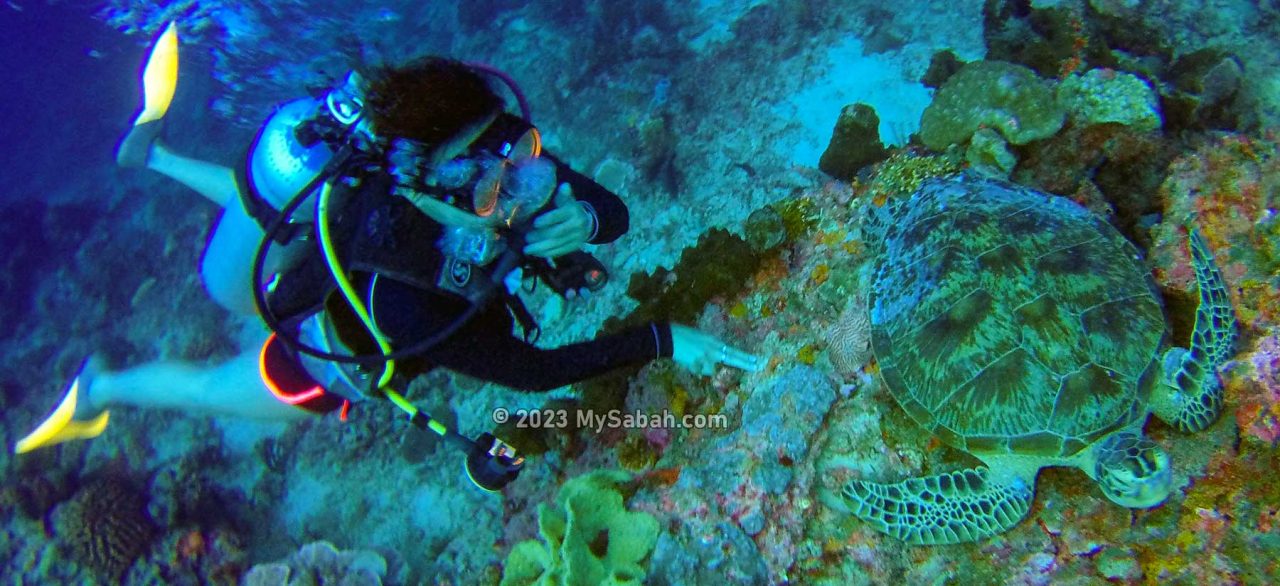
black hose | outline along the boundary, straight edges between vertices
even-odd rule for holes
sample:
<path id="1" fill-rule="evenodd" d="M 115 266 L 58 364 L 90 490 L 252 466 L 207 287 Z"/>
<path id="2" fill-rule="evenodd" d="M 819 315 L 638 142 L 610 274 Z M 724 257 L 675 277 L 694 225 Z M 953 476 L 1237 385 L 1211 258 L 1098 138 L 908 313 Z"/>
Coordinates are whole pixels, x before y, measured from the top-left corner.
<path id="1" fill-rule="evenodd" d="M 255 306 L 265 324 L 291 349 L 315 357 L 340 363 L 379 366 L 393 360 L 401 360 L 420 356 L 453 334 L 475 315 L 487 300 L 487 296 L 472 303 L 455 319 L 439 331 L 408 347 L 388 354 L 338 354 L 305 344 L 295 335 L 284 328 L 269 307 L 262 284 L 266 257 L 276 235 L 287 225 L 287 221 L 313 190 L 339 173 L 353 154 L 353 147 L 345 144 L 320 173 L 292 198 L 266 228 L 266 233 L 260 243 L 254 258 L 252 280 Z M 519 255 L 510 251 L 501 258 L 493 274 L 502 275 L 514 269 L 519 262 Z"/>

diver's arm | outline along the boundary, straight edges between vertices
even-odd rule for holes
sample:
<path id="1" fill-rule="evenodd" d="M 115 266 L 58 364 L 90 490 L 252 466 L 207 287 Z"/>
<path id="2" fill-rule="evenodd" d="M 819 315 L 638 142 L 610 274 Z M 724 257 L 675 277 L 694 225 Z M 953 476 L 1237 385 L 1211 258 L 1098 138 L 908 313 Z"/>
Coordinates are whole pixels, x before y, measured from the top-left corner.
<path id="1" fill-rule="evenodd" d="M 578 172 L 553 155 L 544 152 L 543 156 L 547 157 L 556 165 L 557 179 L 571 187 L 575 198 L 586 205 L 588 212 L 594 215 L 596 229 L 594 235 L 588 242 L 592 244 L 602 244 L 614 241 L 629 229 L 629 212 L 621 198 L 590 178 Z"/>
<path id="2" fill-rule="evenodd" d="M 640 365 L 656 359 L 672 356 L 671 327 L 666 323 L 658 322 L 635 327 L 588 341 L 550 349 L 542 349 L 511 336 L 452 341 L 432 350 L 431 358 L 434 363 L 445 368 L 484 380 L 527 391 L 542 392 L 583 381 L 621 367 Z M 486 352 L 475 352 L 476 347 L 486 348 Z"/>

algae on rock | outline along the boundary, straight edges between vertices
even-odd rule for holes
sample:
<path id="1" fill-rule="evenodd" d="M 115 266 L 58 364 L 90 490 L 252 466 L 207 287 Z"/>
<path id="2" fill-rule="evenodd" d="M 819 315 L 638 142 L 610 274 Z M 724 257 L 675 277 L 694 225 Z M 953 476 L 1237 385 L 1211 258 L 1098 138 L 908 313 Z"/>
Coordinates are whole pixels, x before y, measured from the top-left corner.
<path id="1" fill-rule="evenodd" d="M 675 267 L 671 270 L 661 266 L 651 274 L 637 274 L 632 276 L 627 291 L 627 295 L 640 302 L 639 306 L 625 317 L 607 319 L 603 330 L 610 332 L 656 320 L 667 320 L 680 323 L 692 323 L 714 297 L 737 293 L 757 270 L 764 257 L 744 239 L 721 228 L 713 228 L 702 235 L 694 246 L 685 249 Z M 779 210 L 784 226 L 790 235 L 786 210 Z"/>
<path id="2" fill-rule="evenodd" d="M 844 106 L 839 116 L 828 146 L 821 156 L 818 165 L 820 170 L 838 179 L 850 182 L 863 167 L 885 159 L 888 153 L 882 144 L 879 132 L 880 121 L 874 109 L 867 104 L 858 103 Z"/>

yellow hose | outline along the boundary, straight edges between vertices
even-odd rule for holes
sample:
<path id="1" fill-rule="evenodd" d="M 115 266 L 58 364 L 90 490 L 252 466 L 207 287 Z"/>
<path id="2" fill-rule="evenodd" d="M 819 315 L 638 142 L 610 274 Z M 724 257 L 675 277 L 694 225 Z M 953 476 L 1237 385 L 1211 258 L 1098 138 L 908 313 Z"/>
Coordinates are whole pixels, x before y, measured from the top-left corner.
<path id="1" fill-rule="evenodd" d="M 321 190 L 317 213 L 317 226 L 324 256 L 330 270 L 345 298 L 377 343 L 383 355 L 391 354 L 392 350 L 389 343 L 377 327 L 341 266 L 333 248 L 328 222 L 328 205 L 332 190 L 332 182 L 326 181 Z M 384 389 L 389 383 L 394 372 L 394 361 L 388 360 L 377 385 L 393 399 L 399 395 Z"/>

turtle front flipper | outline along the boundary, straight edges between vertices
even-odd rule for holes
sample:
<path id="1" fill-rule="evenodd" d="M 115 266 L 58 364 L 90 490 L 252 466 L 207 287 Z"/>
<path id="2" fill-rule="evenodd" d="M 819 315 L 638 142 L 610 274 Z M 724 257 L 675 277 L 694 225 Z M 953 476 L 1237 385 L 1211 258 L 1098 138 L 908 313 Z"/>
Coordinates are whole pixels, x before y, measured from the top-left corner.
<path id="1" fill-rule="evenodd" d="M 846 485 L 841 492 L 843 500 L 853 514 L 871 524 L 878 530 L 909 543 L 923 545 L 949 544 L 976 541 L 1002 533 L 1017 524 L 1027 513 L 1033 501 L 1034 471 L 1028 475 L 1006 474 L 997 479 L 986 466 L 932 476 L 908 479 L 892 485 L 856 480 Z"/>
<path id="2" fill-rule="evenodd" d="M 1232 355 L 1236 329 L 1236 320 L 1224 280 L 1213 259 L 1212 253 L 1196 229 L 1188 230 L 1192 264 L 1196 277 L 1200 300 L 1191 337 L 1190 349 L 1175 347 L 1167 351 L 1163 358 L 1164 377 L 1169 387 L 1163 397 L 1160 392 L 1152 398 L 1154 411 L 1161 419 L 1185 432 L 1194 432 L 1203 429 L 1216 420 L 1222 408 L 1223 390 L 1215 370 Z"/>

